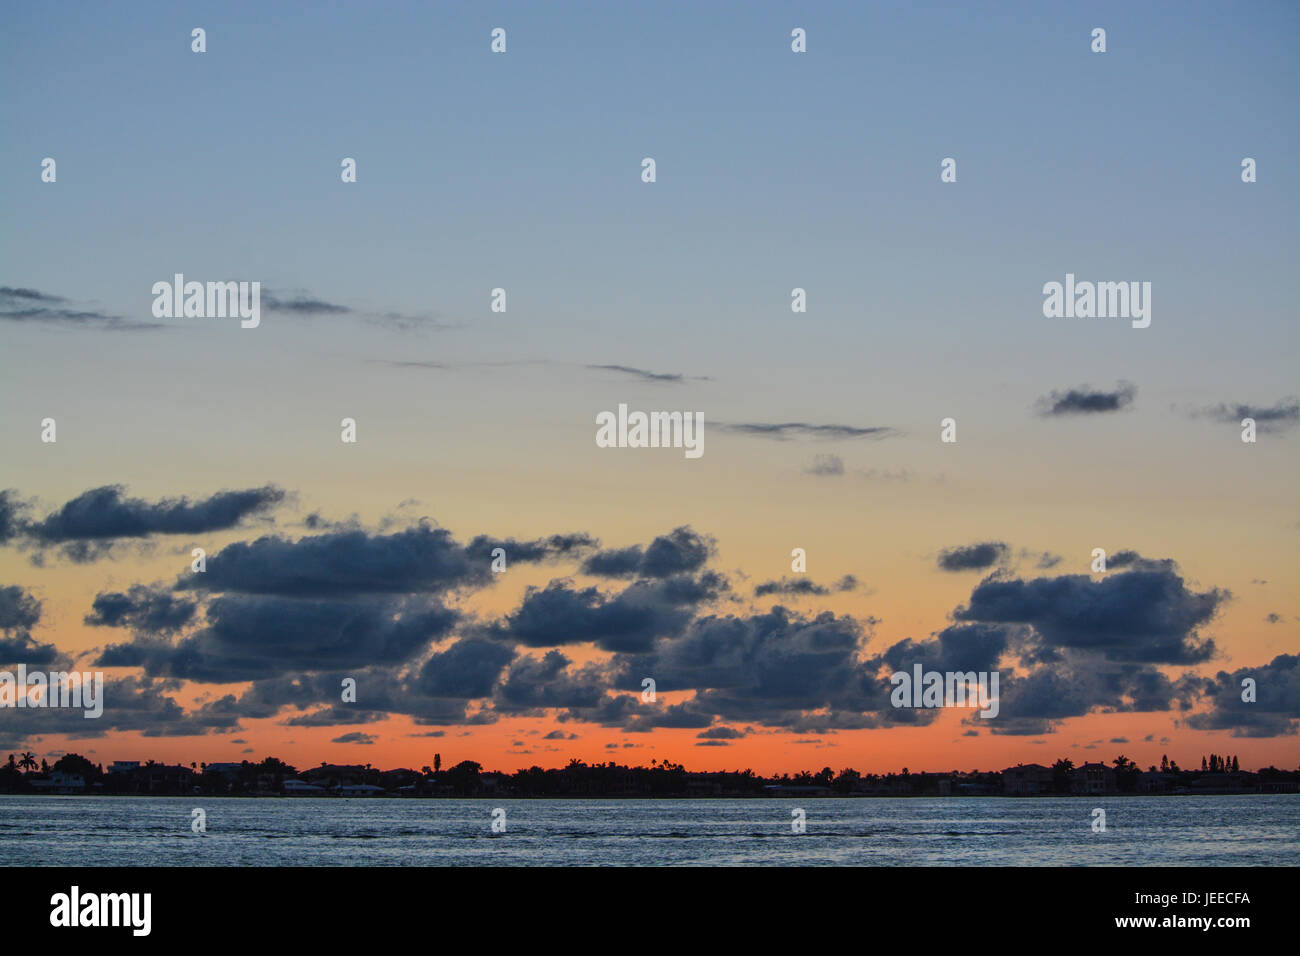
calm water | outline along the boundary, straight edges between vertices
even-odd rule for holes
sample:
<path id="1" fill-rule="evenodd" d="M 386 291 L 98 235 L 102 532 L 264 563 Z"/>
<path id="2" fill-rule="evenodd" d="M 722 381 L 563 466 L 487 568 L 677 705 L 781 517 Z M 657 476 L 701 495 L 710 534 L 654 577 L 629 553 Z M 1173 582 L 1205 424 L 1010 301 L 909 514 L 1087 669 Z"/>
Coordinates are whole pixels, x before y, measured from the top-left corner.
<path id="1" fill-rule="evenodd" d="M 547 865 L 1166 865 L 1300 865 L 1300 794 L 1106 799 L 1021 799 L 481 800 L 148 798 L 0 796 L 0 865 Z M 498 805 L 506 812 L 506 833 L 493 837 L 490 814 Z M 1106 809 L 1107 833 L 1092 833 L 1092 807 Z M 191 809 L 206 810 L 207 833 L 191 832 Z M 791 810 L 806 810 L 806 833 L 793 835 Z"/>

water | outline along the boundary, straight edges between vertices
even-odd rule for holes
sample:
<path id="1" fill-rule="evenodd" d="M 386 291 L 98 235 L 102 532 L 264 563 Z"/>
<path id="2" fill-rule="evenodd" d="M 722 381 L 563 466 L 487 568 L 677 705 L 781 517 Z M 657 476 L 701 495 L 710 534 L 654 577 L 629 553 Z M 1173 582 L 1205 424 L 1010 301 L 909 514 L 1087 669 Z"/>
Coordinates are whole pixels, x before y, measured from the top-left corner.
<path id="1" fill-rule="evenodd" d="M 1300 794 L 1272 795 L 1094 798 L 558 800 L 458 800 L 0 796 L 0 865 L 173 866 L 348 865 L 1166 865 L 1300 865 Z M 490 832 L 494 807 L 505 809 L 507 831 L 497 837 Z M 191 832 L 191 809 L 206 811 L 207 833 Z M 1107 833 L 1092 832 L 1092 808 L 1106 809 Z M 792 834 L 792 809 L 806 810 L 806 833 Z"/>

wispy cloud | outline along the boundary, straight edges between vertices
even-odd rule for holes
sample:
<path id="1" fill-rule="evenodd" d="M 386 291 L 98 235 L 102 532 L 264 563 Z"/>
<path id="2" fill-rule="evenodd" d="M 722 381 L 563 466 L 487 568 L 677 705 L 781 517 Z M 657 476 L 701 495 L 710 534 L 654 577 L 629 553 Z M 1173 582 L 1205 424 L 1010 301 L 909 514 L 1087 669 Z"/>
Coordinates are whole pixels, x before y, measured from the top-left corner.
<path id="1" fill-rule="evenodd" d="M 630 366 L 614 364 L 587 364 L 586 368 L 592 370 L 615 372 L 649 382 L 666 383 L 681 383 L 689 380 L 706 381 L 711 380 L 707 377 L 699 377 L 687 376 L 681 373 L 671 373 L 655 372 Z"/>
<path id="2" fill-rule="evenodd" d="M 0 286 L 0 320 L 18 323 L 44 324 L 68 328 L 93 328 L 105 331 L 136 331 L 164 328 L 161 323 L 132 321 L 97 309 L 69 308 L 67 298 L 27 288 Z"/>
<path id="3" fill-rule="evenodd" d="M 269 312 L 304 318 L 315 316 L 328 317 L 351 316 L 397 331 L 412 331 L 454 328 L 455 324 L 441 321 L 438 312 L 416 313 L 406 313 L 394 311 L 374 312 L 324 300 L 305 292 L 287 294 L 264 289 L 261 295 L 262 306 Z"/>
<path id="4" fill-rule="evenodd" d="M 817 424 L 801 422 L 775 423 L 734 423 L 718 422 L 713 427 L 732 433 L 778 440 L 789 440 L 793 438 L 811 438 L 829 440 L 864 439 L 877 440 L 895 436 L 899 434 L 894 428 L 883 426 L 860 427 L 834 424 Z"/>
<path id="5" fill-rule="evenodd" d="M 842 476 L 845 472 L 844 461 L 836 455 L 816 455 L 811 466 L 805 470 L 807 474 L 824 477 L 833 476 Z"/>
<path id="6" fill-rule="evenodd" d="M 1191 411 L 1192 417 L 1208 418 L 1223 424 L 1239 425 L 1242 419 L 1251 418 L 1255 420 L 1259 432 L 1278 433 L 1293 427 L 1300 422 L 1300 400 L 1293 397 L 1279 399 L 1273 406 L 1254 405 L 1246 403 L 1223 403 Z"/>

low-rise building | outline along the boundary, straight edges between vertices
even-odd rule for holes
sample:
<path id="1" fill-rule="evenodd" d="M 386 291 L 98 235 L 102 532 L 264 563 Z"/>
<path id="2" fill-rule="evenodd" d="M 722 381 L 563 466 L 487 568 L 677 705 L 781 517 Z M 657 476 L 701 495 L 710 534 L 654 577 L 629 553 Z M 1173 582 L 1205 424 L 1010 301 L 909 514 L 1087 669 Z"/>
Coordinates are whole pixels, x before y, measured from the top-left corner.
<path id="1" fill-rule="evenodd" d="M 1070 781 L 1072 793 L 1082 795 L 1105 795 L 1117 793 L 1115 770 L 1103 763 L 1085 763 L 1072 771 Z"/>
<path id="2" fill-rule="evenodd" d="M 1003 794 L 1009 796 L 1035 796 L 1053 793 L 1053 773 L 1052 768 L 1036 764 L 1021 764 L 1001 771 Z"/>

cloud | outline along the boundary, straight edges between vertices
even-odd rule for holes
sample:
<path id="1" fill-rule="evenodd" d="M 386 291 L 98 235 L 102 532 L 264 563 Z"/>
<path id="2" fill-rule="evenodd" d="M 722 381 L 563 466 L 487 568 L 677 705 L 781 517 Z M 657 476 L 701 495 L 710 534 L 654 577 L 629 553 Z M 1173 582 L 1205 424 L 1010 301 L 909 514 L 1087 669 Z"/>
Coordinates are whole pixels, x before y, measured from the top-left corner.
<path id="1" fill-rule="evenodd" d="M 1096 390 L 1087 385 L 1082 385 L 1063 392 L 1054 391 L 1038 400 L 1037 407 L 1043 417 L 1054 417 L 1072 415 L 1107 413 L 1121 410 L 1130 406 L 1136 396 L 1136 386 L 1130 383 L 1120 382 L 1112 391 Z"/>
<path id="2" fill-rule="evenodd" d="M 794 437 L 832 440 L 865 439 L 877 440 L 895 436 L 899 433 L 894 428 L 882 426 L 861 427 L 831 424 L 815 424 L 799 422 L 783 423 L 715 423 L 713 427 L 736 434 L 780 440 L 788 440 Z"/>
<path id="3" fill-rule="evenodd" d="M 897 719 L 913 723 L 917 713 L 896 711 L 888 704 L 889 685 L 865 671 L 857 656 L 870 624 L 825 612 L 809 617 L 778 606 L 765 613 L 753 615 L 704 616 L 694 621 L 681 635 L 659 640 L 648 653 L 622 655 L 615 661 L 617 686 L 638 687 L 641 676 L 653 676 L 661 693 L 695 689 L 695 697 L 674 708 L 647 707 L 635 696 L 608 698 L 596 712 L 573 716 L 638 731 L 660 726 L 709 727 L 715 718 L 802 729 L 814 726 L 879 726 Z M 890 713 L 862 714 L 880 708 Z"/>
<path id="4" fill-rule="evenodd" d="M 942 571 L 956 572 L 985 569 L 1005 560 L 1009 552 L 1008 546 L 1004 542 L 988 541 L 965 546 L 946 549 L 940 552 L 937 564 Z"/>
<path id="5" fill-rule="evenodd" d="M 173 643 L 147 636 L 105 648 L 97 662 L 102 666 L 142 667 L 149 676 L 164 676 L 218 683 L 253 680 L 297 671 L 336 668 L 355 668 L 408 661 L 432 642 L 448 635 L 461 616 L 431 598 L 417 596 L 350 601 L 319 598 L 308 601 L 280 597 L 229 595 L 216 598 L 206 606 L 207 625 Z"/>
<path id="6" fill-rule="evenodd" d="M 817 735 L 841 730 L 930 725 L 941 711 L 893 707 L 889 674 L 921 664 L 926 670 L 1001 673 L 999 717 L 992 721 L 961 715 L 981 731 L 1011 735 L 1051 733 L 1063 720 L 1094 713 L 1179 711 L 1258 735 L 1293 732 L 1285 687 L 1294 667 L 1279 657 L 1259 679 L 1272 682 L 1268 708 L 1238 712 L 1228 694 L 1232 681 L 1166 674 L 1168 667 L 1192 667 L 1215 656 L 1215 641 L 1205 633 L 1230 595 L 1224 590 L 1188 586 L 1174 561 L 1118 550 L 1105 576 L 1014 577 L 1005 567 L 977 583 L 944 628 L 926 638 L 903 638 L 871 653 L 875 617 L 798 612 L 778 604 L 765 612 L 719 613 L 737 603 L 726 577 L 709 567 L 716 542 L 684 525 L 643 545 L 604 549 L 586 532 L 521 539 L 479 535 L 462 544 L 447 530 L 424 523 L 391 533 L 347 527 L 300 538 L 265 536 L 228 545 L 209 557 L 206 574 L 182 574 L 172 586 L 135 584 L 98 593 L 84 620 L 92 626 L 131 628 L 131 639 L 100 650 L 99 666 L 140 668 L 137 684 L 114 684 L 130 704 L 121 724 L 156 734 L 226 733 L 242 721 L 273 718 L 288 726 L 376 725 L 394 715 L 431 727 L 482 725 L 513 717 L 541 716 L 644 733 L 660 728 L 692 729 L 701 741 L 727 741 L 731 724 Z M 505 546 L 513 561 L 566 562 L 574 570 L 623 581 L 586 587 L 565 576 L 528 589 L 494 619 L 479 620 L 446 603 L 494 586 L 490 550 Z M 21 587 L 0 588 L 0 653 L 33 659 L 58 652 L 28 634 L 39 621 L 40 603 Z M 946 550 L 940 560 L 955 569 L 994 567 L 1008 557 L 1007 545 L 994 541 Z M 847 574 L 831 588 L 797 576 L 760 583 L 754 594 L 825 596 L 861 586 Z M 237 681 L 248 686 L 181 711 L 170 695 Z M 35 723 L 24 717 L 20 733 L 67 732 L 75 721 Z M 642 701 L 641 681 L 648 676 L 673 700 Z M 339 701 L 344 678 L 356 680 L 358 704 Z M 565 652 L 572 645 L 590 645 L 598 654 Z M 106 717 L 116 705 L 106 694 Z"/>
<path id="7" fill-rule="evenodd" d="M 716 726 L 708 729 L 697 735 L 698 738 L 709 740 L 729 740 L 740 739 L 746 736 L 745 732 L 724 726 Z"/>
<path id="8" fill-rule="evenodd" d="M 466 547 L 467 554 L 476 559 L 491 560 L 493 550 L 500 546 L 506 553 L 507 560 L 519 562 L 535 562 L 552 561 L 576 557 L 598 546 L 598 540 L 584 533 L 553 534 L 544 538 L 522 541 L 513 538 L 497 539 L 482 535 L 474 537 Z"/>
<path id="9" fill-rule="evenodd" d="M 610 685 L 609 675 L 602 666 L 592 665 L 576 668 L 568 657 L 558 650 L 551 650 L 541 657 L 521 656 L 512 663 L 496 691 L 494 702 L 496 710 L 502 713 L 517 715 L 537 713 L 544 709 L 561 708 L 571 709 L 598 707 Z"/>
<path id="10" fill-rule="evenodd" d="M 7 631 L 28 630 L 38 622 L 41 616 L 41 602 L 23 587 L 15 585 L 0 586 L 0 630 Z"/>
<path id="11" fill-rule="evenodd" d="M 155 635 L 167 635 L 180 631 L 194 621 L 198 610 L 197 602 L 173 594 L 157 586 L 134 585 L 126 592 L 100 592 L 94 599 L 91 613 L 84 618 L 84 623 L 91 626 L 130 627 Z"/>
<path id="12" fill-rule="evenodd" d="M 1195 410 L 1191 413 L 1193 417 L 1205 417 L 1223 424 L 1238 426 L 1245 417 L 1255 419 L 1258 433 L 1277 434 L 1285 431 L 1300 423 L 1300 399 L 1290 397 L 1279 400 L 1270 407 L 1240 403 L 1224 403 Z"/>
<path id="13" fill-rule="evenodd" d="M 1190 715 L 1185 720 L 1186 725 L 1197 730 L 1230 730 L 1233 737 L 1269 737 L 1296 734 L 1300 727 L 1300 655 L 1282 654 L 1263 667 L 1244 667 L 1230 672 L 1220 671 L 1212 678 L 1188 677 L 1187 682 L 1209 701 L 1210 708 L 1207 712 Z M 1243 701 L 1243 682 L 1247 677 L 1255 681 L 1256 698 L 1253 702 Z"/>
<path id="14" fill-rule="evenodd" d="M 607 651 L 640 651 L 648 649 L 656 637 L 678 632 L 693 616 L 690 606 L 683 606 L 692 595 L 691 589 L 666 587 L 662 585 L 634 584 L 610 597 L 592 587 L 579 589 L 566 580 L 555 580 L 543 588 L 529 587 L 519 607 L 487 632 L 498 639 L 515 641 L 529 647 L 553 647 L 559 645 L 590 642 Z"/>
<path id="15" fill-rule="evenodd" d="M 300 597 L 443 592 L 459 587 L 481 587 L 492 581 L 492 549 L 503 546 L 508 562 L 529 562 L 558 559 L 594 547 L 597 542 L 584 534 L 555 535 L 530 542 L 477 536 L 467 545 L 460 545 L 450 531 L 423 523 L 391 534 L 373 533 L 354 527 L 294 539 L 270 535 L 248 542 L 234 542 L 208 558 L 206 574 L 187 576 L 183 586 L 205 590 Z"/>
<path id="16" fill-rule="evenodd" d="M 332 739 L 331 743 L 342 744 L 347 744 L 370 745 L 374 744 L 378 738 L 372 735 L 360 732 L 351 732 Z"/>
<path id="17" fill-rule="evenodd" d="M 0 665 L 46 665 L 65 664 L 70 660 L 51 643 L 40 643 L 31 636 L 30 629 L 39 622 L 42 612 L 42 603 L 23 587 L 15 585 L 0 586 Z"/>
<path id="18" fill-rule="evenodd" d="M 784 578 L 779 581 L 769 581 L 758 585 L 754 591 L 755 597 L 762 597 L 775 594 L 795 596 L 802 595 L 825 595 L 830 593 L 828 588 L 818 585 L 809 578 Z"/>
<path id="19" fill-rule="evenodd" d="M 1025 580 L 990 577 L 976 586 L 967 605 L 953 612 L 957 621 L 1030 625 L 1044 659 L 1050 659 L 1055 649 L 1092 650 L 1113 661 L 1171 664 L 1195 664 L 1209 659 L 1216 652 L 1213 639 L 1199 637 L 1199 628 L 1211 621 L 1231 595 L 1220 588 L 1199 592 L 1188 589 L 1172 561 L 1144 562 L 1130 570 L 1110 574 L 1098 581 L 1082 574 Z"/>
<path id="20" fill-rule="evenodd" d="M 817 476 L 840 476 L 845 473 L 844 461 L 836 455 L 816 455 L 811 466 L 805 472 Z"/>
<path id="21" fill-rule="evenodd" d="M 232 543 L 208 558 L 206 574 L 190 576 L 185 586 L 204 590 L 307 598 L 312 597 L 441 592 L 463 585 L 483 585 L 492 579 L 488 559 L 473 557 L 444 529 L 422 525 L 391 534 L 371 534 L 362 530 L 336 531 L 292 540 L 281 536 L 264 536 L 253 541 Z"/>
<path id="22" fill-rule="evenodd" d="M 621 365 L 603 364 L 590 364 L 585 367 L 592 370 L 612 371 L 644 381 L 659 383 L 681 383 L 687 380 L 687 377 L 680 373 L 658 373 L 638 368 Z"/>
<path id="23" fill-rule="evenodd" d="M 238 491 L 224 491 L 194 501 L 186 497 L 163 499 L 155 503 L 127 497 L 123 485 L 108 485 L 86 491 L 40 521 L 23 525 L 23 533 L 39 545 L 62 544 L 65 556 L 80 562 L 92 560 L 105 554 L 104 543 L 123 538 L 146 538 L 154 535 L 197 534 L 233 528 L 246 518 L 264 514 L 284 501 L 286 493 L 272 485 Z"/>
<path id="24" fill-rule="evenodd" d="M 301 295 L 284 298 L 264 288 L 261 293 L 261 305 L 269 312 L 276 312 L 297 315 L 341 315 L 352 314 L 353 310 L 349 307 Z"/>
<path id="25" fill-rule="evenodd" d="M 136 677 L 106 678 L 103 687 L 103 712 L 99 718 L 88 720 L 82 708 L 29 708 L 6 710 L 4 720 L 0 725 L 0 747 L 14 747 L 36 735 L 64 734 L 74 738 L 103 738 L 110 732 L 138 731 L 146 737 L 192 736 L 234 730 L 238 724 L 238 716 L 225 714 L 212 709 L 198 708 L 188 714 L 170 694 L 178 689 L 176 683 Z"/>
<path id="26" fill-rule="evenodd" d="M 24 525 L 24 521 L 22 517 L 28 506 L 20 500 L 15 490 L 0 490 L 0 544 L 5 544 L 19 536 Z"/>
<path id="27" fill-rule="evenodd" d="M 0 320 L 18 323 L 47 324 L 72 328 L 94 328 L 106 331 L 133 331 L 163 328 L 163 324 L 150 322 L 130 322 L 119 316 L 92 309 L 69 308 L 63 304 L 68 301 L 62 297 L 27 288 L 0 286 Z"/>
<path id="28" fill-rule="evenodd" d="M 306 293 L 283 294 L 263 289 L 261 296 L 261 305 L 269 312 L 298 317 L 315 316 L 362 316 L 366 321 L 400 331 L 407 331 L 444 325 L 438 321 L 438 313 L 409 314 L 394 311 L 376 312 L 366 312 L 344 305 L 323 300 Z"/>
<path id="29" fill-rule="evenodd" d="M 499 642 L 472 637 L 459 640 L 448 649 L 433 655 L 426 661 L 414 683 L 415 687 L 428 696 L 435 697 L 472 699 L 486 697 L 491 694 L 502 671 L 516 656 L 514 649 Z"/>
<path id="30" fill-rule="evenodd" d="M 582 571 L 587 574 L 602 577 L 632 577 L 663 578 L 682 573 L 692 572 L 702 568 L 714 551 L 714 543 L 712 539 L 697 533 L 683 525 L 666 535 L 658 536 L 644 549 L 637 545 L 621 549 L 602 551 L 592 555 L 582 564 Z"/>

